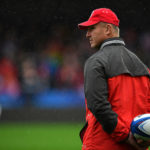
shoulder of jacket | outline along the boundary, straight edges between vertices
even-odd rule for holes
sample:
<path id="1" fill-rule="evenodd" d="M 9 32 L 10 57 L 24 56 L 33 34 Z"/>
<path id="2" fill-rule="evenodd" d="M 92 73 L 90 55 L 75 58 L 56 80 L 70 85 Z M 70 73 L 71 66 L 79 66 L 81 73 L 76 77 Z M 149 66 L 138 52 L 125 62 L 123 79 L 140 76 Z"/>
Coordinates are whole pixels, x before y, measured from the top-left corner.
<path id="1" fill-rule="evenodd" d="M 102 51 L 98 51 L 95 53 L 86 60 L 86 64 L 91 64 L 89 63 L 95 64 L 99 63 L 100 64 L 106 64 L 107 62 L 107 55 Z"/>

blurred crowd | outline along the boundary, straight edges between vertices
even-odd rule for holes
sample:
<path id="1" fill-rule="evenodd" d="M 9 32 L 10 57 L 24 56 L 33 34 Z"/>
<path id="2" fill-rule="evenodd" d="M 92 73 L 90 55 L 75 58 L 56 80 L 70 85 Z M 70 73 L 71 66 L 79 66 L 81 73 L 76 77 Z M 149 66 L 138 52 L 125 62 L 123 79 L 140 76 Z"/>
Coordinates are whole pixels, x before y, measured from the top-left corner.
<path id="1" fill-rule="evenodd" d="M 1 101 L 6 101 L 6 98 L 9 102 L 12 101 L 20 101 L 23 100 L 28 106 L 35 95 L 43 93 L 46 91 L 50 92 L 56 90 L 58 91 L 56 95 L 59 95 L 59 91 L 65 90 L 72 91 L 76 91 L 83 96 L 83 69 L 85 61 L 94 51 L 90 49 L 90 46 L 88 42 L 85 37 L 85 31 L 78 31 L 78 29 L 70 29 L 62 26 L 58 26 L 50 30 L 51 34 L 43 41 L 35 41 L 38 43 L 34 48 L 26 49 L 28 42 L 24 42 L 25 36 L 21 40 L 17 35 L 16 30 L 11 30 L 7 32 L 3 38 L 0 43 L 0 103 L 4 103 Z M 126 46 L 133 52 L 137 54 L 148 67 L 150 67 L 150 31 L 143 31 L 141 34 L 132 28 L 121 29 L 121 37 L 125 40 Z M 34 43 L 34 39 L 32 39 L 31 43 Z M 23 46 L 26 44 L 26 47 Z"/>

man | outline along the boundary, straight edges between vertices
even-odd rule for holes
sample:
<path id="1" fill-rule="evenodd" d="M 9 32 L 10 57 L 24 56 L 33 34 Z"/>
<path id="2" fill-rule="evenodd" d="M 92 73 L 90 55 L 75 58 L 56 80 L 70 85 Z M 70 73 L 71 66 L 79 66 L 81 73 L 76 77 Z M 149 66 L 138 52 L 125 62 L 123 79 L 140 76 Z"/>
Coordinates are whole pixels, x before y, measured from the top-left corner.
<path id="1" fill-rule="evenodd" d="M 149 79 L 150 77 L 148 69 L 140 60 L 138 57 L 127 49 L 123 40 L 119 36 L 119 20 L 115 13 L 111 10 L 106 8 L 101 8 L 93 11 L 88 21 L 79 24 L 78 26 L 80 30 L 87 29 L 86 37 L 88 38 L 91 46 L 91 48 L 95 48 L 99 50 L 91 56 L 86 62 L 85 65 L 84 76 L 85 80 L 84 87 L 85 91 L 86 113 L 86 120 L 87 122 L 85 126 L 81 131 L 80 135 L 83 143 L 82 150 L 131 150 L 135 149 L 140 150 L 144 150 L 148 147 L 149 143 L 141 140 L 135 140 L 130 131 L 130 125 L 133 118 L 138 115 L 150 112 L 150 95 L 149 97 L 150 86 Z"/>

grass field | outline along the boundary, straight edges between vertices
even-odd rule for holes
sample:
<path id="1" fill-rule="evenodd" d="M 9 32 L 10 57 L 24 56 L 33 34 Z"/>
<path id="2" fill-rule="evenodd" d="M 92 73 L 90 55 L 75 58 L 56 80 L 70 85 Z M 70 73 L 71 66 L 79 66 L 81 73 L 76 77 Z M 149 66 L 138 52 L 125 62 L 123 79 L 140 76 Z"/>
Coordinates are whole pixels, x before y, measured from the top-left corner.
<path id="1" fill-rule="evenodd" d="M 32 123 L 5 123 L 2 124 L 0 124 L 0 150 L 80 150 L 81 148 L 81 142 L 79 136 L 79 132 L 82 127 L 82 124 L 68 124 L 64 123 L 58 124 L 48 124 L 42 123 L 38 124 Z"/>
<path id="2" fill-rule="evenodd" d="M 64 123 L 58 124 L 42 123 L 38 124 L 32 123 L 31 124 L 27 123 L 5 123 L 1 124 L 0 125 L 0 150 L 80 150 L 81 148 L 81 142 L 79 136 L 79 132 L 82 127 L 82 124 L 68 124 Z"/>

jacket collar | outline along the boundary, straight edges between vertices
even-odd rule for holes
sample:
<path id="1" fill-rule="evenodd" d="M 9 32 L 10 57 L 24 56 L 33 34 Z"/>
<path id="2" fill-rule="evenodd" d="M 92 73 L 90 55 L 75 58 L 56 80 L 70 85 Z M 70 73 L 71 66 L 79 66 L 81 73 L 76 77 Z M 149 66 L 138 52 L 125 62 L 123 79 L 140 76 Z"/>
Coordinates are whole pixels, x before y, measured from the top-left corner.
<path id="1" fill-rule="evenodd" d="M 123 41 L 124 40 L 118 37 L 114 37 L 116 38 L 110 38 L 106 40 L 101 44 L 100 49 L 103 49 L 105 46 L 114 44 L 118 44 L 125 45 L 125 42 Z"/>

